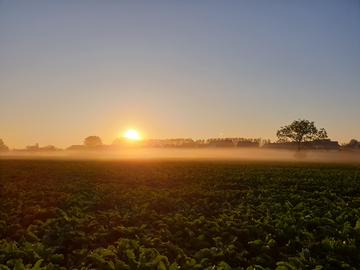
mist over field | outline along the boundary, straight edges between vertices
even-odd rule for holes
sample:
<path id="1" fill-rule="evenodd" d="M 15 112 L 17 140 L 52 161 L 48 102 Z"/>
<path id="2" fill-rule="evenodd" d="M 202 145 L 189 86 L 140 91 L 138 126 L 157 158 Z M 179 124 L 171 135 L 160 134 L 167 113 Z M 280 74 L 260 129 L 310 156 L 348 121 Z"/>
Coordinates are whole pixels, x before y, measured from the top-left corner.
<path id="1" fill-rule="evenodd" d="M 249 161 L 266 161 L 293 162 L 308 162 L 331 163 L 360 163 L 360 151 L 303 151 L 299 152 L 288 150 L 258 149 L 183 149 L 135 148 L 125 148 L 117 151 L 67 151 L 45 152 L 11 152 L 0 154 L 0 159 L 47 159 L 80 160 L 154 160 L 158 159 L 163 160 L 216 160 Z"/>
<path id="2" fill-rule="evenodd" d="M 0 1 L 0 270 L 78 270 L 93 269 L 116 270 L 313 270 L 360 270 L 360 127 L 358 123 L 360 112 L 360 0 L 245 1 Z"/>

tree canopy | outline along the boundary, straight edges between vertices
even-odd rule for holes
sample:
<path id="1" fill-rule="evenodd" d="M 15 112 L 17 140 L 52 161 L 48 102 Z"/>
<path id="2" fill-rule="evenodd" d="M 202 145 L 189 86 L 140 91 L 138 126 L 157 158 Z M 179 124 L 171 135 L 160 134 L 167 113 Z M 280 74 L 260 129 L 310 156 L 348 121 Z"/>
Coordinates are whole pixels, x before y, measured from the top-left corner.
<path id="1" fill-rule="evenodd" d="M 88 137 L 84 139 L 84 145 L 88 147 L 95 147 L 103 145 L 101 138 L 98 136 L 88 136 Z"/>
<path id="2" fill-rule="evenodd" d="M 318 140 L 325 139 L 328 137 L 325 129 L 323 128 L 318 129 L 315 125 L 313 121 L 303 119 L 299 119 L 292 122 L 291 124 L 281 127 L 277 132 L 278 142 L 287 142 L 289 141 L 296 142 L 299 150 L 301 149 L 301 144 L 302 142 Z"/>
<path id="3" fill-rule="evenodd" d="M 9 149 L 5 144 L 1 138 L 0 141 L 0 152 L 4 152 L 9 151 Z"/>

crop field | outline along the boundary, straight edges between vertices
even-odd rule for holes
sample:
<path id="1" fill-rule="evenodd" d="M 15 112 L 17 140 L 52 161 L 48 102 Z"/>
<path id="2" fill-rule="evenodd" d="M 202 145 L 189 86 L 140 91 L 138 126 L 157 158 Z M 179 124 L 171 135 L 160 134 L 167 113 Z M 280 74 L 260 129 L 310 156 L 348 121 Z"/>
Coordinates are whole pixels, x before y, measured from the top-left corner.
<path id="1" fill-rule="evenodd" d="M 162 269 L 275 269 L 279 270 L 296 269 L 360 269 L 360 165 L 318 165 L 314 164 L 195 161 L 86 161 L 0 160 L 0 269 Z"/>

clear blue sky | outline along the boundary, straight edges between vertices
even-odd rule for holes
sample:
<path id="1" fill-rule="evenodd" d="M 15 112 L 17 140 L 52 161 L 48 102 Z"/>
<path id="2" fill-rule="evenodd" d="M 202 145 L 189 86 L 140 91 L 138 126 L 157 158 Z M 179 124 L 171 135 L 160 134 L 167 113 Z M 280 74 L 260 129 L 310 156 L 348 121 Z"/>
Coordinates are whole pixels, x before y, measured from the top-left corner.
<path id="1" fill-rule="evenodd" d="M 0 1 L 0 136 L 10 147 L 22 147 L 36 142 L 61 146 L 80 143 L 85 136 L 97 134 L 108 144 L 127 127 L 137 128 L 150 138 L 185 137 L 201 138 L 224 136 L 261 137 L 274 139 L 278 127 L 298 118 L 307 118 L 327 129 L 331 138 L 343 141 L 360 137 L 360 0 L 262 1 L 258 0 L 240 1 L 9 1 Z"/>

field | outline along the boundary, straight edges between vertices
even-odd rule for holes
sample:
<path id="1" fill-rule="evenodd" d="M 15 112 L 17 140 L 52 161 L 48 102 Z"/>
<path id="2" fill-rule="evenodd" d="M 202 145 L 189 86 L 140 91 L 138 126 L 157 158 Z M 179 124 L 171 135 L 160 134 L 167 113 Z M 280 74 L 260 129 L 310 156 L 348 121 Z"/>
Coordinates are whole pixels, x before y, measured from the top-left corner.
<path id="1" fill-rule="evenodd" d="M 193 161 L 88 161 L 0 160 L 0 269 L 172 269 L 318 269 L 360 269 L 360 165 L 327 165 L 284 163 L 264 163 Z"/>

